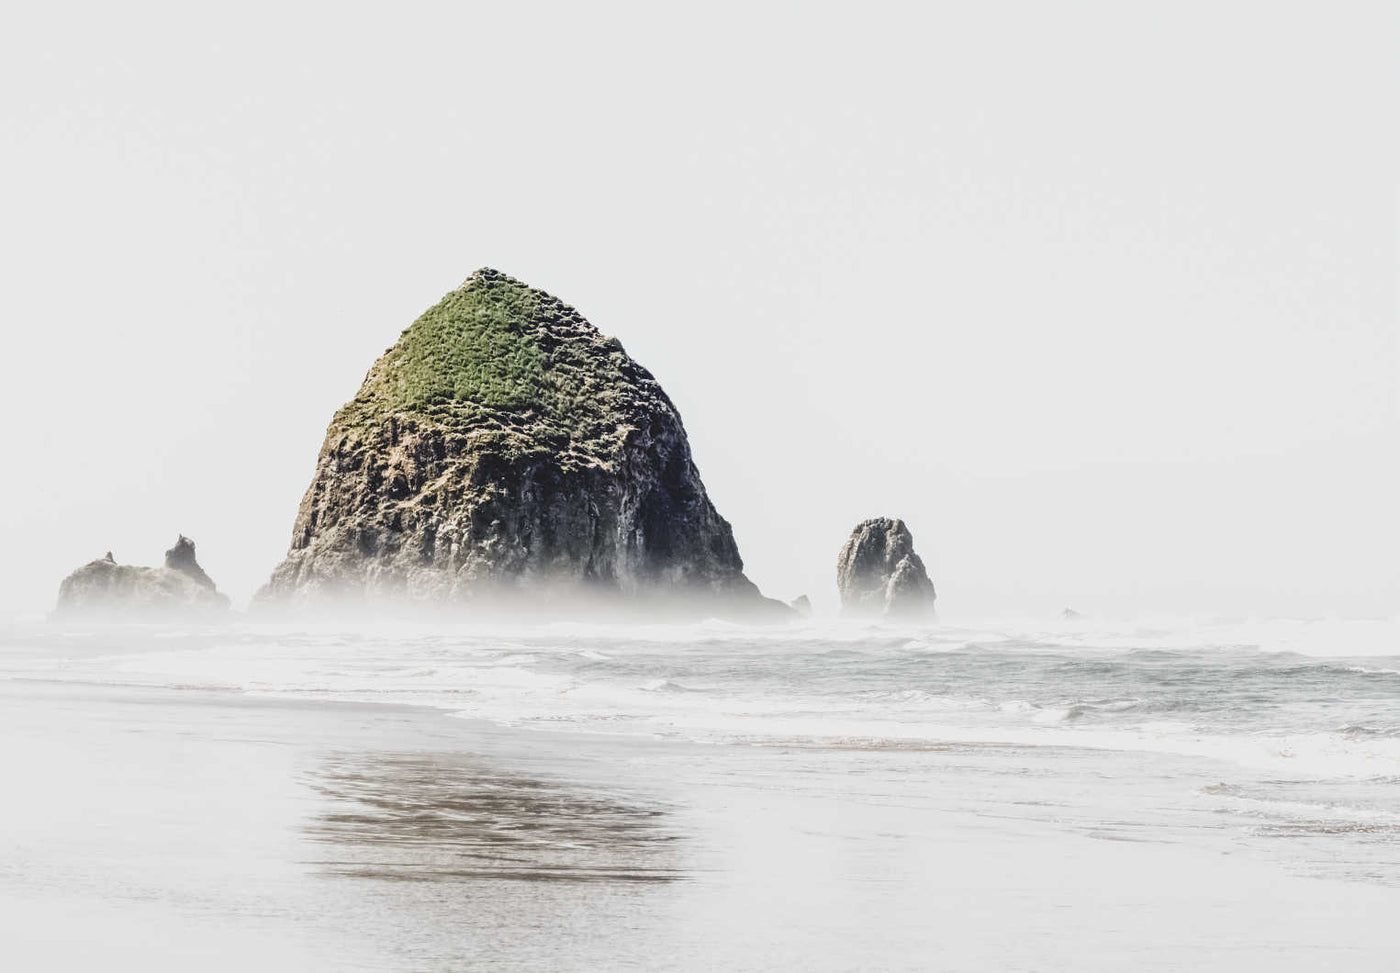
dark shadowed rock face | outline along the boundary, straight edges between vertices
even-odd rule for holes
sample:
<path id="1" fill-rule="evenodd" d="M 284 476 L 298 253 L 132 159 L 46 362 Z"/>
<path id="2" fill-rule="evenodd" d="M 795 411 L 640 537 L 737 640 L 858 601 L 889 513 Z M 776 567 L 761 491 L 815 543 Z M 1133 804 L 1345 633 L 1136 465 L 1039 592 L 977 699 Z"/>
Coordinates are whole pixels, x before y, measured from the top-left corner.
<path id="1" fill-rule="evenodd" d="M 850 614 L 901 616 L 932 616 L 936 594 L 922 561 L 914 551 L 912 536 L 901 519 L 875 518 L 858 524 L 842 548 L 838 559 L 837 580 L 843 611 Z"/>
<path id="2" fill-rule="evenodd" d="M 194 542 L 181 535 L 175 547 L 167 551 L 164 568 L 117 564 L 110 553 L 75 570 L 61 583 L 56 614 L 66 616 L 150 618 L 191 616 L 225 612 L 229 606 L 228 598 L 217 592 L 214 583 L 196 562 Z"/>
<path id="3" fill-rule="evenodd" d="M 745 576 L 730 525 L 718 514 L 701 484 L 677 410 L 651 375 L 565 303 L 497 272 L 483 268 L 414 322 L 371 368 L 357 396 L 334 415 L 295 522 L 290 552 L 259 595 L 260 603 L 301 605 L 330 600 L 366 603 L 407 601 L 425 606 L 471 606 L 472 611 L 561 608 L 577 596 L 612 605 L 684 603 L 710 613 L 785 612 L 785 605 L 765 599 Z"/>
<path id="4" fill-rule="evenodd" d="M 165 552 L 165 568 L 183 574 L 202 587 L 212 591 L 217 587 L 196 561 L 194 541 L 181 534 L 173 548 Z"/>

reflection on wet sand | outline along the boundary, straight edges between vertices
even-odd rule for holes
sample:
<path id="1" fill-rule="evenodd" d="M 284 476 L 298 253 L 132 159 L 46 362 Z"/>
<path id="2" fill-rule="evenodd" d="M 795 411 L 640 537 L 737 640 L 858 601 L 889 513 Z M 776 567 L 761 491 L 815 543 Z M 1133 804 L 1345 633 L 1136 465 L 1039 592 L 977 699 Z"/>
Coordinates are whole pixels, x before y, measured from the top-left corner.
<path id="1" fill-rule="evenodd" d="M 668 882 L 680 877 L 673 848 L 676 836 L 664 830 L 665 809 L 657 805 L 625 801 L 554 781 L 506 773 L 475 756 L 443 753 L 332 753 L 309 777 L 310 785 L 331 802 L 306 829 L 309 838 L 337 847 L 338 858 L 313 863 L 339 875 L 405 881 L 464 881 L 500 879 L 577 882 Z"/>

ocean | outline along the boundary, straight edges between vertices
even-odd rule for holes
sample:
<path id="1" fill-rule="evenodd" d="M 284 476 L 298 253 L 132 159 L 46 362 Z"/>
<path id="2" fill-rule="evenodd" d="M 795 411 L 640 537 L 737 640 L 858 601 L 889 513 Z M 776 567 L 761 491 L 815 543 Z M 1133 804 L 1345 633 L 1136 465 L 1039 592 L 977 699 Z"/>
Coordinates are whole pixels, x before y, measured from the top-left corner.
<path id="1" fill-rule="evenodd" d="M 112 628 L 15 624 L 1 634 L 0 675 L 10 701 L 29 698 L 37 720 L 92 706 L 133 733 L 210 734 L 203 713 L 232 712 L 247 743 L 266 712 L 372 713 L 389 736 L 288 738 L 300 756 L 284 769 L 288 867 L 311 887 L 340 889 L 316 908 L 344 947 L 343 906 L 368 895 L 389 911 L 354 927 L 371 939 L 350 952 L 368 968 L 791 969 L 1087 969 L 1315 968 L 1382 969 L 1400 940 L 1380 921 L 1360 937 L 1353 927 L 1400 902 L 1400 624 L 1393 620 L 952 620 L 916 627 L 817 620 L 783 626 L 688 625 L 382 626 L 348 632 L 335 624 Z M 27 853 L 32 867 L 0 871 L 0 887 L 18 897 L 37 883 L 64 895 L 77 894 L 44 870 L 52 835 L 40 829 Z M 458 914 L 442 887 L 539 887 L 508 910 Z M 1012 899 L 1037 929 L 1010 946 L 998 919 Z M 592 942 L 590 901 L 626 930 L 604 945 Z M 1364 901 L 1343 922 L 1333 909 L 1345 887 Z M 462 945 L 474 920 L 490 926 L 489 948 Z M 1241 935 L 1258 947 L 1227 962 L 1221 950 Z M 593 897 L 564 903 L 555 887 L 582 883 Z M 601 886 L 626 888 L 625 902 L 602 905 Z M 702 919 L 729 936 L 724 947 L 703 936 Z M 690 888 L 687 919 L 667 888 Z M 404 738 L 403 721 L 431 730 Z M 967 913 L 979 895 L 997 906 Z"/>

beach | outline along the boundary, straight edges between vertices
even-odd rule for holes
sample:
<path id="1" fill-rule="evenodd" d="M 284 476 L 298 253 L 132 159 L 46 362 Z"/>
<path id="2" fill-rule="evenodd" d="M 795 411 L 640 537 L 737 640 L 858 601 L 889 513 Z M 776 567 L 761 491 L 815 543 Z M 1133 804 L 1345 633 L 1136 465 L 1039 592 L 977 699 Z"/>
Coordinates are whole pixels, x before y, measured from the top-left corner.
<path id="1" fill-rule="evenodd" d="M 973 740 L 784 737 L 724 742 L 486 720 L 446 708 L 194 682 L 91 678 L 95 660 L 151 660 L 140 635 L 136 652 L 110 653 L 107 643 L 37 672 L 36 642 L 13 638 L 0 688 L 0 773 L 5 781 L 0 893 L 6 951 L 19 968 L 493 970 L 1241 970 L 1391 970 L 1400 938 L 1389 918 L 1399 903 L 1389 825 L 1346 835 L 1247 824 L 1213 806 L 1221 787 L 1242 788 L 1237 768 L 1189 754 Z M 222 639 L 179 647 L 190 657 L 217 656 Z"/>

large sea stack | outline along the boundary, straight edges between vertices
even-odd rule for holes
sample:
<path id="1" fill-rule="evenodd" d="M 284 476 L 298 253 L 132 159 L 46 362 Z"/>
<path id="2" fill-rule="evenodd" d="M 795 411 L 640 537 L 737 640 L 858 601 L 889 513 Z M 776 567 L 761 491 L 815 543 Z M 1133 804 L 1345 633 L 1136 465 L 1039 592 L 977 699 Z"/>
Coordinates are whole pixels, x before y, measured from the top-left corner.
<path id="1" fill-rule="evenodd" d="M 357 395 L 334 415 L 297 516 L 289 553 L 258 596 L 261 604 L 411 605 L 480 614 L 637 608 L 719 615 L 784 614 L 786 607 L 763 597 L 745 576 L 730 526 L 711 504 L 696 469 L 677 410 L 651 374 L 574 310 L 555 298 L 491 269 L 481 269 L 416 320 L 371 368 Z"/>
<path id="2" fill-rule="evenodd" d="M 153 619 L 221 614 L 229 608 L 229 599 L 218 592 L 214 583 L 196 562 L 194 541 L 180 534 L 175 546 L 165 553 L 164 567 L 152 567 L 118 564 L 111 552 L 73 571 L 60 584 L 56 615 L 72 617 Z"/>
<path id="3" fill-rule="evenodd" d="M 837 579 L 843 612 L 852 615 L 877 615 L 903 617 L 933 616 L 936 593 L 921 559 L 914 551 L 912 535 L 901 519 L 875 518 L 857 524 L 838 556 Z"/>

